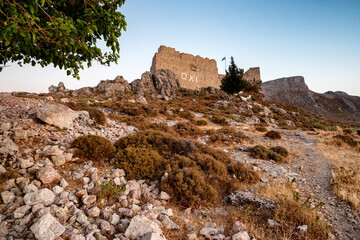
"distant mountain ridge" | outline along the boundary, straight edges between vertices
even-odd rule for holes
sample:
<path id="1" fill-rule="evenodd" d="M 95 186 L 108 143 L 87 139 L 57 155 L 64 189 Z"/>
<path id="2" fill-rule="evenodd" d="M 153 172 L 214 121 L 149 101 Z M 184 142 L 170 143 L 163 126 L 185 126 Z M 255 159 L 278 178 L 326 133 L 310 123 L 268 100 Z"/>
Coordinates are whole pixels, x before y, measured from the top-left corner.
<path id="1" fill-rule="evenodd" d="M 305 82 L 304 78 L 301 76 L 296 76 L 292 77 L 287 77 L 265 82 L 262 83 L 262 89 L 266 100 L 283 103 L 295 106 L 316 114 L 322 115 L 324 117 L 336 121 L 344 122 L 357 125 L 360 125 L 360 97 L 348 95 L 347 93 L 339 91 L 329 91 L 325 93 L 317 93 L 309 89 Z"/>

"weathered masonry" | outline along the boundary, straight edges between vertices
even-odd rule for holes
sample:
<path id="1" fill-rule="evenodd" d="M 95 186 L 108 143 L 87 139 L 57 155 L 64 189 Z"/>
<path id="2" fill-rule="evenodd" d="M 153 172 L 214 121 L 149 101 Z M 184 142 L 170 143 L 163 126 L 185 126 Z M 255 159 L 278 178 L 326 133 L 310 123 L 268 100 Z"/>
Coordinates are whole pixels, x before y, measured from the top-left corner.
<path id="1" fill-rule="evenodd" d="M 217 65 L 216 61 L 214 59 L 204 58 L 185 53 L 181 53 L 173 48 L 168 47 L 164 46 L 160 46 L 157 52 L 153 58 L 152 65 L 150 71 L 153 72 L 160 69 L 168 69 L 172 71 L 180 81 L 181 87 L 193 89 L 212 86 L 211 87 L 219 88 L 221 84 L 221 77 L 219 77 Z M 244 79 L 246 75 L 250 81 L 255 83 L 261 82 L 260 77 L 260 68 L 252 68 L 244 74 Z M 248 73 L 251 69 L 251 71 L 248 75 Z"/>

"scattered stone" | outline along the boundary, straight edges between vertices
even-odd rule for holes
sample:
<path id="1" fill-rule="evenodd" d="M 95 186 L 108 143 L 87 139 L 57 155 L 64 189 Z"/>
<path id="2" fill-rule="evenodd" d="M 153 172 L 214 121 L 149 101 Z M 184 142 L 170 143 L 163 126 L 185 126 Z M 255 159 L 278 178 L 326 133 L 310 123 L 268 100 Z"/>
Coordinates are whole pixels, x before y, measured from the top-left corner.
<path id="1" fill-rule="evenodd" d="M 276 108 L 275 107 L 274 112 L 280 115 L 286 115 L 287 112 L 283 109 L 281 108 Z"/>
<path id="2" fill-rule="evenodd" d="M 38 170 L 36 173 L 37 178 L 44 184 L 52 183 L 53 182 L 61 178 L 60 174 L 52 167 L 50 166 L 46 166 L 43 168 Z"/>
<path id="3" fill-rule="evenodd" d="M 125 233 L 125 236 L 131 239 L 134 239 L 142 237 L 150 233 L 154 233 L 158 232 L 158 233 L 162 234 L 162 231 L 158 225 L 152 221 L 145 217 L 141 216 L 136 216 L 134 217 L 133 217 L 128 228 L 127 229 Z"/>
<path id="4" fill-rule="evenodd" d="M 236 221 L 233 226 L 233 230 L 234 232 L 238 232 L 246 230 L 246 228 L 244 224 L 238 221 Z"/>
<path id="5" fill-rule="evenodd" d="M 300 232 L 302 233 L 307 231 L 308 226 L 306 225 L 301 225 L 303 226 L 298 226 L 296 229 Z"/>
<path id="6" fill-rule="evenodd" d="M 237 191 L 239 192 L 232 193 L 228 196 L 225 198 L 226 202 L 232 205 L 236 206 L 240 206 L 248 204 L 254 205 L 256 207 L 266 210 L 272 211 L 272 212 L 276 209 L 277 203 L 276 201 L 258 196 L 249 191 Z"/>
<path id="7" fill-rule="evenodd" d="M 270 219 L 269 220 L 268 218 L 267 223 L 270 228 L 281 226 L 282 225 L 274 220 Z"/>
<path id="8" fill-rule="evenodd" d="M 38 240 L 52 240 L 60 236 L 65 230 L 65 228 L 49 213 L 48 213 L 43 216 L 35 223 L 30 227 L 30 229 Z"/>
<path id="9" fill-rule="evenodd" d="M 65 156 L 61 154 L 61 155 L 52 156 L 51 159 L 54 165 L 59 166 L 59 165 L 63 165 L 66 161 Z"/>
<path id="10" fill-rule="evenodd" d="M 32 192 L 28 193 L 24 196 L 24 200 L 25 204 L 29 205 L 42 204 L 46 206 L 47 206 L 53 203 L 55 198 L 54 193 L 50 190 L 46 188 L 43 188 L 36 192 Z"/>
<path id="11" fill-rule="evenodd" d="M 96 195 L 83 195 L 82 197 L 82 201 L 85 205 L 89 205 L 94 203 L 97 199 Z"/>
<path id="12" fill-rule="evenodd" d="M 159 232 L 155 232 L 153 233 L 149 233 L 145 235 L 140 239 L 142 240 L 166 240 L 166 239 L 163 235 L 163 234 Z"/>
<path id="13" fill-rule="evenodd" d="M 3 204 L 8 204 L 12 203 L 15 199 L 16 197 L 14 193 L 9 191 L 3 191 L 2 193 L 1 191 L 1 195 L 2 201 L 5 203 Z"/>
<path id="14" fill-rule="evenodd" d="M 197 235 L 194 233 L 190 233 L 192 234 L 187 234 L 187 236 L 188 240 L 196 240 L 197 239 Z"/>
<path id="15" fill-rule="evenodd" d="M 22 206 L 16 209 L 13 214 L 15 219 L 21 218 L 25 217 L 24 216 L 32 207 L 28 205 L 23 205 L 25 206 Z"/>
<path id="16" fill-rule="evenodd" d="M 161 191 L 160 195 L 160 199 L 165 200 L 170 200 L 170 195 L 167 193 L 163 191 Z"/>
<path id="17" fill-rule="evenodd" d="M 232 236 L 232 240 L 250 240 L 250 238 L 247 232 L 246 231 L 242 231 L 238 233 L 237 233 Z"/>

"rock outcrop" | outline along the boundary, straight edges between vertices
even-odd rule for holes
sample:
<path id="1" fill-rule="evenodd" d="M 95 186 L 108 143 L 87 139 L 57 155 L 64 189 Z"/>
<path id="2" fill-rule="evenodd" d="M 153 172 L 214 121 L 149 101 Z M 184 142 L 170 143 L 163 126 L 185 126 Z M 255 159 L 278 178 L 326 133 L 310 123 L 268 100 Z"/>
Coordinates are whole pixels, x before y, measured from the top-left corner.
<path id="1" fill-rule="evenodd" d="M 300 76 L 293 76 L 295 77 L 282 78 L 262 83 L 262 89 L 266 100 L 284 103 L 297 106 L 297 105 L 302 106 L 309 106 L 312 108 L 318 108 L 320 107 L 316 101 L 314 96 L 305 83 L 304 77 Z"/>
<path id="2" fill-rule="evenodd" d="M 103 80 L 92 90 L 96 93 L 104 94 L 107 97 L 111 97 L 122 94 L 123 93 L 126 91 L 132 90 L 128 82 L 121 76 L 117 76 L 114 80 Z"/>
<path id="3" fill-rule="evenodd" d="M 360 124 L 360 97 L 355 96 L 351 96 L 343 92 L 327 92 L 323 94 L 311 91 L 306 84 L 303 77 L 299 76 L 294 77 L 282 78 L 262 83 L 262 89 L 266 100 L 288 104 L 298 107 L 315 114 L 319 114 L 326 118 L 337 121 L 341 121 L 353 124 Z"/>
<path id="4" fill-rule="evenodd" d="M 158 96 L 165 98 L 173 96 L 177 93 L 180 88 L 180 83 L 173 72 L 169 70 L 159 70 L 154 72 L 147 72 L 143 73 L 141 79 L 136 80 L 131 83 L 132 90 L 139 96 L 146 95 Z"/>

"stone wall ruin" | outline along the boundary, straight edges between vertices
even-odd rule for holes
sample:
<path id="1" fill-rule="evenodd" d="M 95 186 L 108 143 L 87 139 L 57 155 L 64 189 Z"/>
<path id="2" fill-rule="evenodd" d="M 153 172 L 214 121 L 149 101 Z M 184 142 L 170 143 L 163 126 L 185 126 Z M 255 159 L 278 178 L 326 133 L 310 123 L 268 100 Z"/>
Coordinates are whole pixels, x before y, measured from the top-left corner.
<path id="1" fill-rule="evenodd" d="M 179 80 L 181 87 L 191 89 L 197 89 L 205 87 L 211 87 L 220 88 L 222 76 L 218 74 L 218 70 L 217 63 L 214 59 L 204 58 L 185 53 L 181 53 L 173 48 L 167 47 L 163 45 L 159 47 L 158 52 L 154 55 L 150 72 L 154 73 L 155 71 L 163 69 L 168 69 L 172 71 Z M 244 75 L 244 79 L 248 80 L 252 84 L 261 82 L 260 77 L 260 68 L 256 67 L 257 68 L 250 68 Z"/>

